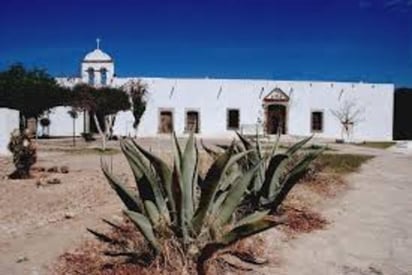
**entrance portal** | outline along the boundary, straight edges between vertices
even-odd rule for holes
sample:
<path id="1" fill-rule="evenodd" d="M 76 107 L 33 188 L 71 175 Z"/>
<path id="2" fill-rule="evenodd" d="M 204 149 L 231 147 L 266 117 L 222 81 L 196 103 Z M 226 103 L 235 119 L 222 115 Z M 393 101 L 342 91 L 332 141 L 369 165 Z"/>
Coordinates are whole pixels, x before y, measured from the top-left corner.
<path id="1" fill-rule="evenodd" d="M 275 104 L 277 105 L 271 105 L 267 106 L 266 115 L 266 130 L 267 134 L 277 134 L 279 130 L 281 134 L 286 134 L 286 107 L 287 106 Z"/>

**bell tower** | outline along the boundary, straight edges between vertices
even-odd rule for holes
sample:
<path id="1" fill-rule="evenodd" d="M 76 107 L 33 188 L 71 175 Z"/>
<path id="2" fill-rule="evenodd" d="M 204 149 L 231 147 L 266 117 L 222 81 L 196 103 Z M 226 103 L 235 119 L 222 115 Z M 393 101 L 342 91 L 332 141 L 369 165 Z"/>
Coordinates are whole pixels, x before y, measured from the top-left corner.
<path id="1" fill-rule="evenodd" d="M 96 87 L 111 85 L 114 77 L 114 62 L 112 58 L 108 54 L 104 52 L 100 49 L 100 44 L 101 40 L 98 38 L 96 41 L 96 49 L 86 55 L 83 60 L 81 64 L 81 77 L 83 82 Z"/>

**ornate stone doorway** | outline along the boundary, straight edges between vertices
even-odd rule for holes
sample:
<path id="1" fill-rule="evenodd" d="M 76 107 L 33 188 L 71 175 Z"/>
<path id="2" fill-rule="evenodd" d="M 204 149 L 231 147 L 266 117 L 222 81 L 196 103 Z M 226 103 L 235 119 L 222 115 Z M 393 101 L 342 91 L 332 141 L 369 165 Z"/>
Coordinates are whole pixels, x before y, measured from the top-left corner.
<path id="1" fill-rule="evenodd" d="M 276 88 L 271 91 L 268 95 L 264 97 L 263 101 L 263 105 L 265 116 L 265 128 L 266 134 L 272 135 L 276 134 L 280 131 L 281 134 L 287 134 L 287 118 L 288 110 L 289 98 L 280 88 Z"/>

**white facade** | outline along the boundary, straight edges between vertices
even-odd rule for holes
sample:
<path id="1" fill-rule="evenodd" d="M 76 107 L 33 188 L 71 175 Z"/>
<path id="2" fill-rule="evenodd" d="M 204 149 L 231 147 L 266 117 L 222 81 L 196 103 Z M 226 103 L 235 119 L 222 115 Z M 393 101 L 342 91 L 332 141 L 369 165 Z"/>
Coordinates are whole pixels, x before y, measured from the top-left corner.
<path id="1" fill-rule="evenodd" d="M 382 84 L 360 83 L 304 81 L 249 80 L 231 79 L 207 79 L 133 78 L 115 78 L 113 59 L 98 48 L 85 56 L 81 66 L 81 78 L 57 78 L 58 82 L 67 86 L 72 86 L 78 83 L 90 83 L 96 86 L 109 85 L 120 87 L 130 81 L 140 80 L 148 86 L 147 107 L 137 131 L 138 136 L 155 136 L 164 131 L 162 122 L 167 114 L 168 121 L 172 120 L 173 130 L 179 135 L 186 134 L 189 120 L 187 113 L 196 114 L 199 135 L 206 137 L 228 137 L 233 135 L 233 130 L 253 132 L 257 129 L 263 134 L 273 134 L 274 123 L 282 126 L 285 134 L 303 136 L 314 134 L 319 137 L 336 139 L 342 137 L 342 125 L 332 113 L 349 102 L 355 105 L 358 112 L 351 136 L 354 141 L 373 140 L 392 140 L 394 89 L 394 84 Z M 132 126 L 134 120 L 131 112 L 119 112 L 114 127 L 114 134 L 121 136 L 132 136 L 136 134 Z M 59 128 L 50 131 L 55 135 L 61 136 L 71 132 L 71 121 L 59 121 Z M 239 117 L 236 127 L 228 127 L 228 113 L 230 109 Z M 106 71 L 105 81 L 102 80 L 101 71 Z M 316 126 L 312 117 L 318 118 Z M 55 123 L 51 120 L 51 130 Z M 282 123 L 278 124 L 281 116 Z M 77 131 L 83 132 L 84 128 Z M 90 75 L 91 70 L 94 74 Z"/>
<path id="2" fill-rule="evenodd" d="M 9 155 L 10 153 L 7 148 L 8 144 L 10 140 L 10 136 L 13 131 L 19 127 L 19 113 L 18 111 L 5 108 L 0 108 L 0 155 Z"/>

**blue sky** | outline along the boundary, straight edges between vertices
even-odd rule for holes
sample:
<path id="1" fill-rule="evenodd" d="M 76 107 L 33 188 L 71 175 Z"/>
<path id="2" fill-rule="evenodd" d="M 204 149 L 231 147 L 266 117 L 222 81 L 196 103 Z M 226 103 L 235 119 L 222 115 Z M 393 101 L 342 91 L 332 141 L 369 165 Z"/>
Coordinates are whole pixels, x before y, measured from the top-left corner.
<path id="1" fill-rule="evenodd" d="M 86 53 L 94 48 L 96 37 L 102 38 L 101 47 L 116 60 L 117 76 L 211 77 L 232 78 L 260 78 L 290 80 L 322 80 L 392 82 L 399 86 L 412 85 L 412 0 L 219 0 L 204 1 L 160 0 L 133 1 L 129 0 L 0 0 L 0 70 L 15 62 L 21 62 L 27 65 L 47 68 L 52 75 L 61 76 L 77 75 L 80 61 Z"/>

